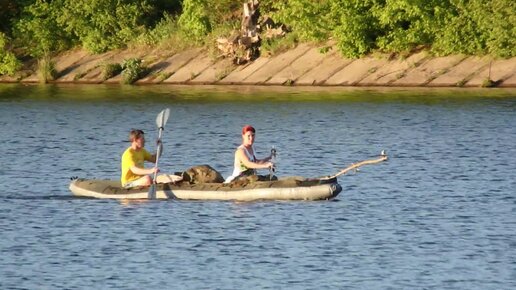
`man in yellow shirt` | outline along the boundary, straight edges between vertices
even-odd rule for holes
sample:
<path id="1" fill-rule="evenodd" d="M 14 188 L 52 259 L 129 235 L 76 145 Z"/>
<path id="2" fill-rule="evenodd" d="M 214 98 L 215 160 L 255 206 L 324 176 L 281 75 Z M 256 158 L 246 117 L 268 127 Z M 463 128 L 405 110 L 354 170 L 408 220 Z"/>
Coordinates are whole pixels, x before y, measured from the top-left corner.
<path id="1" fill-rule="evenodd" d="M 145 142 L 144 132 L 141 130 L 134 129 L 130 131 L 129 140 L 131 142 L 131 146 L 125 150 L 122 156 L 121 165 L 122 169 L 121 176 L 121 183 L 123 187 L 127 188 L 139 186 L 150 186 L 153 182 L 151 175 L 159 173 L 159 169 L 155 166 L 151 168 L 144 168 L 144 161 L 155 163 L 156 161 L 156 154 L 151 154 L 144 148 Z M 179 176 L 173 175 L 161 175 L 157 177 L 157 183 L 174 182 L 183 179 Z M 161 147 L 159 151 L 163 153 L 161 141 L 157 144 Z"/>

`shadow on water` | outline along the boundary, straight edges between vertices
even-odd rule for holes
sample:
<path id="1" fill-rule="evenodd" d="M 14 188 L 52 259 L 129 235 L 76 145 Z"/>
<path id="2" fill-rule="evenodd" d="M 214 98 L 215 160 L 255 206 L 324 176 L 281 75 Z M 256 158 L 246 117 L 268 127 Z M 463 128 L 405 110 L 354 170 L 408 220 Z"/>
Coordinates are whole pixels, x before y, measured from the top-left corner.
<path id="1" fill-rule="evenodd" d="M 8 200 L 59 200 L 74 200 L 79 198 L 69 195 L 44 195 L 28 196 L 24 196 L 18 195 L 16 196 L 8 196 L 2 197 L 3 199 Z"/>
<path id="2" fill-rule="evenodd" d="M 163 85 L 141 86 L 105 85 L 101 84 L 95 85 L 62 84 L 52 85 L 2 84 L 0 88 L 0 101 L 9 100 L 30 99 L 44 101 L 74 101 L 91 102 L 95 101 L 110 102 L 116 102 L 120 101 L 141 103 L 168 102 L 208 103 L 231 102 L 316 102 L 324 101 L 335 102 L 379 102 L 426 103 L 441 102 L 447 100 L 464 101 L 477 99 L 481 97 L 516 97 L 514 90 L 501 88 L 398 88 L 376 87 L 296 87 L 274 86 L 201 86 Z"/>

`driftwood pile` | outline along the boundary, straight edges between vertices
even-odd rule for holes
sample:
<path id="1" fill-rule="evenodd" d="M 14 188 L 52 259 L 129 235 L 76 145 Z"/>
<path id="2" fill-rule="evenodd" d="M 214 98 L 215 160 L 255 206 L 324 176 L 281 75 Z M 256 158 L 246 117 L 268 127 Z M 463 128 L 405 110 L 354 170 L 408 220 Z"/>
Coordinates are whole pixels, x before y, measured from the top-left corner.
<path id="1" fill-rule="evenodd" d="M 269 17 L 261 18 L 258 8 L 259 5 L 258 0 L 249 0 L 243 4 L 243 14 L 241 26 L 241 30 L 232 34 L 229 38 L 217 38 L 217 45 L 222 57 L 231 58 L 236 65 L 244 64 L 255 59 L 259 56 L 259 50 L 261 39 L 268 39 L 282 37 L 286 34 L 286 29 L 284 25 L 276 25 Z"/>

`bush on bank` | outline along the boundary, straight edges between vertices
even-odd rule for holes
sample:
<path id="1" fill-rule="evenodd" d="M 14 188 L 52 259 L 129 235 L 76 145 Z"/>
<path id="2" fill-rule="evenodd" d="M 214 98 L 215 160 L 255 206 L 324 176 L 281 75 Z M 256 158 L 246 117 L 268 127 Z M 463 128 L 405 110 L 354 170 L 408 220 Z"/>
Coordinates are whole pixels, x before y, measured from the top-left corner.
<path id="1" fill-rule="evenodd" d="M 417 48 L 425 48 L 438 55 L 461 54 L 476 55 L 490 55 L 498 57 L 512 57 L 516 55 L 516 2 L 512 0 L 328 0 L 321 1 L 302 0 L 262 0 L 259 5 L 262 17 L 268 16 L 276 22 L 285 24 L 294 35 L 296 40 L 322 42 L 332 39 L 343 56 L 355 58 L 376 51 L 391 53 L 405 53 Z M 4 41 L 11 39 L 7 45 L 17 48 L 17 56 L 29 55 L 36 58 L 80 46 L 95 54 L 132 45 L 162 46 L 172 50 L 179 50 L 184 47 L 201 45 L 214 46 L 214 38 L 221 36 L 228 36 L 240 27 L 243 1 L 225 0 L 58 0 L 51 1 L 31 0 L 3 1 L 0 5 L 0 19 L 7 19 L 0 26 Z M 6 60 L 0 60 L 0 65 L 12 62 L 12 55 Z M 0 49 L 0 56 L 5 57 L 5 49 Z M 274 47 L 275 43 L 266 43 L 270 47 Z"/>
<path id="2" fill-rule="evenodd" d="M 12 75 L 21 67 L 21 63 L 16 57 L 13 53 L 7 50 L 7 39 L 5 35 L 5 34 L 0 32 L 0 75 L 4 74 L 7 75 Z"/>
<path id="3" fill-rule="evenodd" d="M 438 55 L 458 54 L 483 55 L 489 54 L 500 57 L 511 57 L 516 55 L 516 2 L 511 0 L 398 0 L 394 1 L 376 0 L 331 0 L 314 2 L 309 0 L 268 0 L 274 20 L 285 23 L 298 33 L 302 40 L 314 40 L 323 41 L 331 37 L 338 43 L 338 48 L 345 57 L 359 57 L 374 50 L 386 52 L 403 52 L 421 46 L 426 47 Z"/>
<path id="4" fill-rule="evenodd" d="M 142 65 L 142 60 L 137 58 L 129 58 L 131 59 L 127 59 L 123 62 L 121 66 L 122 80 L 121 82 L 124 84 L 132 84 L 147 73 L 148 68 Z"/>

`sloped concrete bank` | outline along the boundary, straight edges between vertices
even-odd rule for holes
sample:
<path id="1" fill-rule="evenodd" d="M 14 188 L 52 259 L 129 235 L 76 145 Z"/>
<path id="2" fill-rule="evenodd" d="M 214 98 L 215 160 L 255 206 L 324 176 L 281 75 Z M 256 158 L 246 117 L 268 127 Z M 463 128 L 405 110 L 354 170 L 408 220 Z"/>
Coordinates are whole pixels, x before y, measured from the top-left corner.
<path id="1" fill-rule="evenodd" d="M 326 86 L 347 86 L 424 87 L 482 87 L 489 79 L 497 87 L 516 88 L 516 57 L 509 59 L 499 60 L 488 57 L 464 56 L 431 57 L 425 52 L 418 52 L 401 59 L 390 59 L 384 55 L 372 56 L 359 59 L 347 59 L 332 51 L 323 54 L 319 52 L 319 48 L 306 44 L 300 44 L 296 48 L 272 57 L 261 57 L 246 65 L 236 66 L 226 59 L 213 60 L 205 50 L 194 49 L 175 54 L 168 54 L 162 51 L 147 52 L 126 50 L 122 51 L 113 51 L 99 55 L 92 55 L 82 50 L 69 51 L 53 58 L 58 74 L 55 83 L 121 83 L 121 75 L 104 80 L 103 69 L 104 65 L 110 63 L 120 63 L 129 58 L 141 58 L 149 69 L 147 74 L 136 82 L 136 84 L 245 85 Z M 14 77 L 0 76 L 0 82 L 18 82 L 25 83 L 38 82 L 37 73 L 28 70 L 23 76 L 18 75 Z"/>

